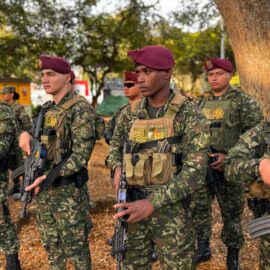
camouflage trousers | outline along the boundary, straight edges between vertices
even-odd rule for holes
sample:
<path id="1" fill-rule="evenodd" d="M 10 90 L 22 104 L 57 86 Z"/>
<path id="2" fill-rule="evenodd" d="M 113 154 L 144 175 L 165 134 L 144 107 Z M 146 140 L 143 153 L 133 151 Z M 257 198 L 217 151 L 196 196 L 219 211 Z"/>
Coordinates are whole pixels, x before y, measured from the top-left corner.
<path id="1" fill-rule="evenodd" d="M 224 178 L 220 186 L 220 207 L 223 223 L 223 228 L 221 234 L 221 238 L 224 244 L 228 247 L 240 248 L 244 243 L 244 238 L 242 228 L 242 216 L 244 208 L 244 188 L 230 184 Z M 213 197 L 206 185 L 195 194 L 195 206 L 193 218 L 195 228 L 198 239 L 203 239 L 210 240 L 211 235 L 212 231 L 212 203 Z"/>
<path id="2" fill-rule="evenodd" d="M 178 203 L 164 206 L 157 210 L 155 210 L 151 217 L 144 221 L 134 224 L 130 224 L 128 227 L 128 239 L 127 254 L 124 263 L 124 270 L 146 270 L 151 269 L 152 260 L 151 256 L 153 241 L 157 251 L 159 260 L 161 265 L 161 269 L 182 270 L 190 270 L 195 269 L 194 262 L 194 244 L 195 240 L 191 217 L 192 215 L 190 209 L 184 209 L 181 202 Z"/>
<path id="3" fill-rule="evenodd" d="M 61 270 L 66 269 L 66 260 L 70 260 L 75 266 L 75 270 L 91 270 L 91 261 L 88 236 L 92 227 L 92 223 L 89 214 L 89 199 L 88 190 L 86 185 L 79 189 L 75 187 L 75 183 L 70 185 L 62 186 L 54 188 L 50 188 L 48 191 L 42 192 L 37 196 L 37 222 L 41 237 L 42 243 L 47 252 L 50 265 L 50 270 Z"/>
<path id="4" fill-rule="evenodd" d="M 4 251 L 5 254 L 14 254 L 18 252 L 19 248 L 19 244 L 15 227 L 11 220 L 9 211 L 8 200 L 7 202 L 8 194 L 8 174 L 6 173 L 0 173 L 0 250 Z"/>

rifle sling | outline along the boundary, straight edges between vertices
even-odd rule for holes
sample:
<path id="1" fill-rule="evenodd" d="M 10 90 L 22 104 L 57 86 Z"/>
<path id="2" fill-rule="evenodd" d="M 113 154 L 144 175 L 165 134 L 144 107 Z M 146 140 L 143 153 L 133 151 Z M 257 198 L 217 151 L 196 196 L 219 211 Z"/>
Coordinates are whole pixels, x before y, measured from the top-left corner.
<path id="1" fill-rule="evenodd" d="M 59 177 L 59 173 L 63 166 L 66 162 L 68 158 L 69 155 L 67 155 L 63 160 L 52 168 L 48 174 L 45 180 L 42 182 L 40 186 L 42 190 L 46 190 L 51 187 L 55 180 Z"/>

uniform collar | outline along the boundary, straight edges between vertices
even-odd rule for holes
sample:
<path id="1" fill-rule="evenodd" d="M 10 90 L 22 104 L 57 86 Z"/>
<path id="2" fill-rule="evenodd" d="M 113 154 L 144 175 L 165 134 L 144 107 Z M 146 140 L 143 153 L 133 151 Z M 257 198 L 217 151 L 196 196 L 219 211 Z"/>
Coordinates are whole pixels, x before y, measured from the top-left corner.
<path id="1" fill-rule="evenodd" d="M 229 99 L 235 95 L 235 94 L 238 90 L 235 88 L 233 88 L 230 84 L 228 88 L 228 89 L 224 94 L 220 96 L 220 100 Z M 211 89 L 209 96 L 209 100 L 212 100 L 216 97 L 213 95 L 213 91 Z"/>
<path id="2" fill-rule="evenodd" d="M 137 112 L 137 114 L 138 118 L 143 119 L 150 119 L 149 115 L 147 111 L 147 98 L 143 97 L 142 101 Z M 171 90 L 170 89 L 170 94 L 168 99 L 166 103 L 158 110 L 156 117 L 157 118 L 164 116 L 164 115 L 168 108 L 172 100 L 175 95 L 173 91 Z"/>
<path id="3" fill-rule="evenodd" d="M 54 102 L 51 104 L 55 105 L 60 106 L 66 102 L 67 101 L 73 98 L 75 96 L 69 92 L 61 99 L 61 101 L 57 104 Z"/>

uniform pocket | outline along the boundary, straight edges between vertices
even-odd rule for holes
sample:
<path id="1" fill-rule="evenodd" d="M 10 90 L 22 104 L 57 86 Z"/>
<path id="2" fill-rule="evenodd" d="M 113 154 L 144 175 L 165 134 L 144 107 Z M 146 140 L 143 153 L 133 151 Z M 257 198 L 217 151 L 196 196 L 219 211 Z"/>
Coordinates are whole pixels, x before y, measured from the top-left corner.
<path id="1" fill-rule="evenodd" d="M 172 153 L 154 153 L 153 156 L 151 179 L 152 184 L 164 184 L 168 182 L 171 178 L 175 170 L 175 168 L 172 164 Z"/>

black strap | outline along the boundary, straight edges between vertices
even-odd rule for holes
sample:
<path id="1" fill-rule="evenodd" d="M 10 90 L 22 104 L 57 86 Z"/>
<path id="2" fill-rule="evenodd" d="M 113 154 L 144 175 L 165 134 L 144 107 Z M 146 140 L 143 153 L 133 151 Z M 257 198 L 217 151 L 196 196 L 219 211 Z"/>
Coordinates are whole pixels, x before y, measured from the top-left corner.
<path id="1" fill-rule="evenodd" d="M 169 145 L 174 144 L 180 141 L 182 137 L 183 136 L 177 135 L 179 136 L 174 136 L 156 140 L 154 140 L 142 143 L 138 143 L 134 141 L 129 140 L 127 143 L 127 153 L 136 153 L 140 151 L 157 147 L 161 142 L 165 142 L 166 141 Z"/>
<path id="2" fill-rule="evenodd" d="M 59 176 L 60 171 L 63 166 L 66 162 L 69 156 L 68 154 L 63 160 L 52 168 L 48 174 L 45 180 L 40 184 L 41 189 L 46 190 L 50 187 Z"/>

